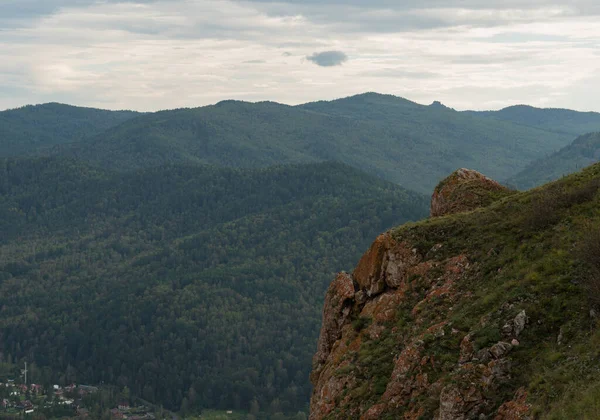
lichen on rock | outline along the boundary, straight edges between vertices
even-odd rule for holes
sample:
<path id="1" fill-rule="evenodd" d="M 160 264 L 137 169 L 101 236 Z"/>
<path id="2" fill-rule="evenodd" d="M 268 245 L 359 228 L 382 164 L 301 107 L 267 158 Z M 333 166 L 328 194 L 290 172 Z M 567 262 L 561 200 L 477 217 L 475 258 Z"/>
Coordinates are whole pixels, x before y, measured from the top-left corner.
<path id="1" fill-rule="evenodd" d="M 340 273 L 331 284 L 328 290 L 323 311 L 323 318 L 321 330 L 316 353 L 313 359 L 313 373 L 318 372 L 330 353 L 334 343 L 340 338 L 342 329 L 350 312 L 350 304 L 356 294 L 351 276 L 345 273 Z"/>
<path id="2" fill-rule="evenodd" d="M 360 260 L 352 274 L 341 273 L 334 281 L 326 297 L 322 329 L 312 377 L 314 387 L 311 403 L 310 419 L 377 419 L 382 418 L 455 420 L 466 419 L 526 420 L 548 403 L 543 390 L 554 385 L 549 382 L 531 382 L 530 366 L 535 366 L 535 374 L 549 379 L 547 367 L 563 361 L 567 370 L 576 358 L 566 359 L 562 354 L 570 351 L 571 346 L 556 346 L 556 340 L 561 322 L 542 317 L 549 310 L 556 311 L 555 290 L 567 298 L 570 310 L 566 315 L 588 326 L 590 316 L 581 303 L 579 293 L 571 281 L 573 237 L 566 235 L 574 225 L 573 219 L 564 227 L 535 233 L 523 231 L 523 215 L 532 205 L 527 193 L 515 193 L 475 171 L 460 169 L 437 187 L 432 199 L 432 218 L 400 227 L 379 236 Z M 554 238 L 552 243 L 539 243 L 546 236 Z M 538 352 L 544 352 L 544 359 L 538 358 Z M 570 215 L 565 208 L 565 220 Z"/>
<path id="3" fill-rule="evenodd" d="M 509 194 L 512 192 L 506 187 L 476 171 L 468 169 L 462 168 L 456 171 L 439 183 L 435 189 L 431 201 L 431 217 L 437 217 L 462 212 L 474 210 L 480 207 L 484 207 L 501 197 Z"/>

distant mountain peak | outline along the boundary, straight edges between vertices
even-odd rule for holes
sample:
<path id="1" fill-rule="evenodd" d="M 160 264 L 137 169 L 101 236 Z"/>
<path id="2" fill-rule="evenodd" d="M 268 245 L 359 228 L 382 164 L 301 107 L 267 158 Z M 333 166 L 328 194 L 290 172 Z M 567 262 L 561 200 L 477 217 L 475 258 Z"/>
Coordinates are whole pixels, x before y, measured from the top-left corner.
<path id="1" fill-rule="evenodd" d="M 445 105 L 439 101 L 435 100 L 428 106 L 431 108 L 437 109 L 454 110 L 454 109 L 449 107 Z"/>

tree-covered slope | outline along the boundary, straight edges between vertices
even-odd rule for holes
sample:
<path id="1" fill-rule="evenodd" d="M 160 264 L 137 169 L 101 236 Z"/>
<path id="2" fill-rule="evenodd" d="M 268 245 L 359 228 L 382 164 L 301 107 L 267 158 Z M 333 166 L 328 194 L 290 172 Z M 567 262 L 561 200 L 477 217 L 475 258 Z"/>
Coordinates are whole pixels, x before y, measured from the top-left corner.
<path id="1" fill-rule="evenodd" d="M 6 157 L 35 154 L 53 146 L 82 140 L 91 137 L 140 114 L 129 111 L 109 111 L 97 109 L 77 107 L 55 103 L 49 103 L 44 105 L 28 106 L 0 112 L 0 157 Z"/>
<path id="2" fill-rule="evenodd" d="M 600 113 L 594 112 L 581 112 L 565 109 L 548 108 L 546 109 L 537 108 L 525 105 L 516 105 L 497 111 L 486 111 L 480 112 L 468 111 L 469 114 L 484 117 L 513 122 L 519 124 L 543 129 L 559 133 L 569 134 L 576 136 L 595 131 L 600 131 Z"/>
<path id="3" fill-rule="evenodd" d="M 326 295 L 322 328 L 312 376 L 315 386 L 311 407 L 312 420 L 360 418 L 367 420 L 410 418 L 439 419 L 600 419 L 600 368 L 597 362 L 600 352 L 600 164 L 596 164 L 579 173 L 530 191 L 508 194 L 484 208 L 436 217 L 390 230 L 376 239 L 352 273 L 342 273 L 334 279 Z"/>
<path id="4" fill-rule="evenodd" d="M 310 389 L 308 375 L 318 329 L 323 294 L 332 272 L 351 267 L 377 232 L 404 221 L 422 218 L 428 205 L 423 197 L 344 165 L 328 163 L 247 170 L 186 166 L 169 166 L 124 174 L 92 169 L 75 161 L 52 158 L 26 160 L 18 159 L 0 160 L 0 358 L 30 363 L 33 381 L 45 383 L 104 383 L 130 387 L 132 393 L 175 410 L 194 411 L 202 407 L 256 409 L 273 414 L 278 412 L 293 413 L 306 408 Z"/>
<path id="5" fill-rule="evenodd" d="M 146 167 L 175 162 L 197 163 L 236 167 L 258 167 L 286 163 L 301 163 L 336 160 L 417 191 L 429 193 L 443 175 L 458 167 L 473 167 L 500 179 L 508 178 L 524 168 L 529 162 L 564 146 L 572 139 L 568 136 L 497 120 L 466 115 L 444 108 L 422 106 L 397 97 L 373 94 L 366 94 L 337 101 L 316 103 L 293 107 L 267 102 L 253 104 L 234 101 L 227 101 L 208 107 L 161 112 L 140 117 L 122 124 L 71 150 L 70 154 L 105 167 L 124 169 Z"/>
<path id="6" fill-rule="evenodd" d="M 538 160 L 529 165 L 522 171 L 507 180 L 508 183 L 522 189 L 528 189 L 557 179 L 563 176 L 571 174 L 596 162 L 600 159 L 600 133 L 596 132 L 583 135 L 574 140 L 571 144 L 554 153 L 547 157 Z"/>

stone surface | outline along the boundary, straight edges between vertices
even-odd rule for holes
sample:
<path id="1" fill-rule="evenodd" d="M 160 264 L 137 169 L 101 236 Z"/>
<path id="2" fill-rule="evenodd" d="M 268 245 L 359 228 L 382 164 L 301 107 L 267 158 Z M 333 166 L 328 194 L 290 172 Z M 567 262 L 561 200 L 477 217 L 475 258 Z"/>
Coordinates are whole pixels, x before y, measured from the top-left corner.
<path id="1" fill-rule="evenodd" d="M 313 387 L 310 420 L 353 418 L 357 419 L 402 418 L 406 419 L 433 418 L 440 420 L 491 418 L 497 415 L 509 416 L 523 409 L 518 398 L 503 404 L 503 412 L 498 411 L 499 401 L 491 397 L 508 388 L 513 377 L 513 366 L 510 355 L 528 321 L 524 311 L 501 324 L 504 339 L 488 347 L 477 348 L 476 342 L 481 340 L 480 332 L 494 322 L 499 322 L 498 314 L 489 314 L 469 326 L 452 323 L 454 308 L 474 297 L 468 286 L 482 268 L 459 249 L 452 251 L 443 243 L 428 244 L 423 239 L 386 233 L 379 236 L 364 255 L 351 275 L 342 273 L 337 276 L 327 292 L 323 312 L 323 324 L 311 376 Z M 480 174 L 475 175 L 470 171 L 458 171 L 459 176 L 472 181 L 488 180 Z M 514 315 L 512 303 L 505 303 L 500 312 L 509 311 Z"/>
<path id="2" fill-rule="evenodd" d="M 515 317 L 513 323 L 514 327 L 514 333 L 517 338 L 525 328 L 527 321 L 527 319 L 526 312 L 523 310 Z"/>
<path id="3" fill-rule="evenodd" d="M 524 388 L 520 388 L 516 393 L 515 398 L 511 401 L 504 403 L 498 410 L 498 412 L 494 420 L 526 420 L 530 419 L 531 406 L 527 402 L 527 393 Z"/>
<path id="4" fill-rule="evenodd" d="M 511 351 L 513 347 L 512 344 L 505 342 L 498 342 L 498 343 L 494 345 L 490 348 L 490 352 L 492 356 L 496 359 L 498 359 L 505 356 Z"/>
<path id="5" fill-rule="evenodd" d="M 461 342 L 460 347 L 460 354 L 459 363 L 463 364 L 471 361 L 474 355 L 474 346 L 471 340 L 472 336 L 470 334 L 465 336 Z"/>
<path id="6" fill-rule="evenodd" d="M 479 408 L 483 400 L 483 397 L 479 389 L 474 386 L 469 387 L 465 389 L 461 389 L 454 385 L 449 385 L 443 389 L 440 398 L 440 406 L 439 413 L 435 420 L 461 420 L 471 418 L 478 414 Z"/>
<path id="7" fill-rule="evenodd" d="M 437 217 L 460 212 L 469 211 L 488 205 L 504 193 L 508 193 L 511 191 L 497 182 L 483 175 L 477 171 L 461 168 L 442 181 L 435 189 L 431 201 L 431 217 Z"/>
<path id="8" fill-rule="evenodd" d="M 322 326 L 318 342 L 317 351 L 313 359 L 313 374 L 318 374 L 322 366 L 326 361 L 330 353 L 334 343 L 341 337 L 342 328 L 346 321 L 350 312 L 350 304 L 354 297 L 355 291 L 352 278 L 346 273 L 340 273 L 331 284 L 328 290 L 326 297 L 323 311 Z"/>
<path id="9" fill-rule="evenodd" d="M 398 242 L 393 239 L 390 234 L 386 233 L 378 237 L 372 245 L 366 254 L 362 257 L 352 275 L 358 284 L 359 288 L 365 291 L 368 296 L 375 296 L 381 293 L 387 288 L 398 288 L 406 285 L 407 275 L 408 269 L 420 261 L 420 257 L 416 253 L 407 243 Z"/>

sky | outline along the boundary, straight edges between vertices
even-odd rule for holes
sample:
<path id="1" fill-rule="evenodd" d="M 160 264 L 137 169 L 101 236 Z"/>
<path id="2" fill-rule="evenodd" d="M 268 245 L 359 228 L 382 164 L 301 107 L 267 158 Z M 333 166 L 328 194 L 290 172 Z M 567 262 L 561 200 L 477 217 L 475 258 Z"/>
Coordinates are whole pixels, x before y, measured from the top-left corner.
<path id="1" fill-rule="evenodd" d="M 597 0 L 552 1 L 548 0 L 299 0 L 0 0 L 0 109 L 47 102 L 57 102 L 111 109 L 133 109 L 143 111 L 201 106 L 227 99 L 254 101 L 270 100 L 290 104 L 333 99 L 371 91 L 401 96 L 426 105 L 436 100 L 456 109 L 496 109 L 515 104 L 600 111 L 600 4 Z"/>

